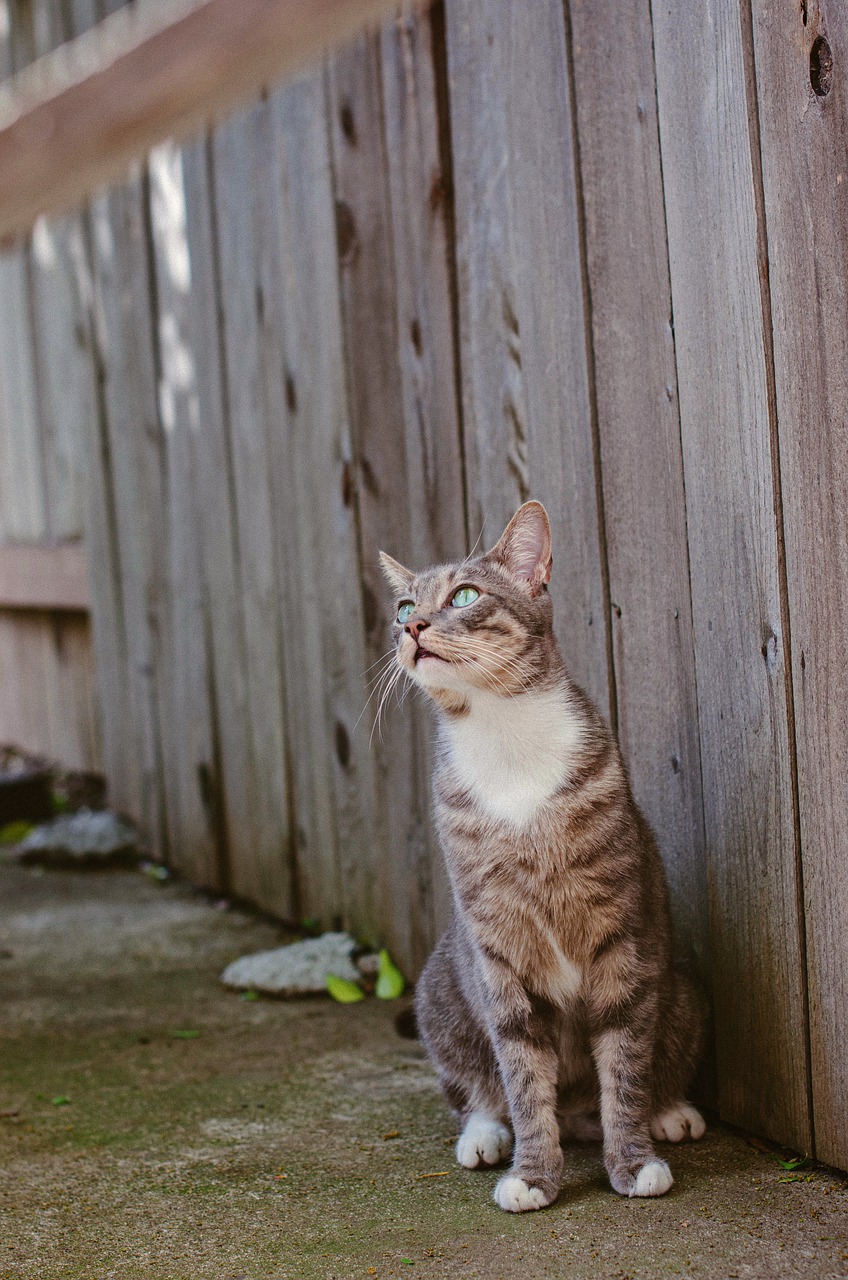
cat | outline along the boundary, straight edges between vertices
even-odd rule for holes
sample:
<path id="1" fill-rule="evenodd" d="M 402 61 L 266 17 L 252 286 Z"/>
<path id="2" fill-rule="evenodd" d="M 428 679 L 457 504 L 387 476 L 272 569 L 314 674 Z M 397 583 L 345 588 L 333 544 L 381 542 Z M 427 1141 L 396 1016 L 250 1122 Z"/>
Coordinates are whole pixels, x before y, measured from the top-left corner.
<path id="1" fill-rule="evenodd" d="M 414 573 L 381 551 L 381 565 L 395 597 L 392 630 L 395 663 L 436 704 L 438 732 L 433 784 L 436 822 L 454 896 L 454 920 L 428 959 L 414 996 L 417 1025 L 448 1102 L 462 1122 L 455 1158 L 469 1170 L 513 1161 L 496 1185 L 494 1199 L 503 1210 L 518 1212 L 549 1206 L 559 1194 L 563 1164 L 562 1139 L 603 1139 L 604 1163 L 614 1191 L 629 1196 L 662 1196 L 674 1182 L 667 1163 L 658 1157 L 651 1140 L 700 1139 L 705 1121 L 686 1099 L 703 1038 L 704 1014 L 696 989 L 672 961 L 668 892 L 654 835 L 633 798 L 619 749 L 598 710 L 569 677 L 555 641 L 548 585 L 552 568 L 551 530 L 545 507 L 532 500 L 520 507 L 496 545 L 484 555 Z"/>

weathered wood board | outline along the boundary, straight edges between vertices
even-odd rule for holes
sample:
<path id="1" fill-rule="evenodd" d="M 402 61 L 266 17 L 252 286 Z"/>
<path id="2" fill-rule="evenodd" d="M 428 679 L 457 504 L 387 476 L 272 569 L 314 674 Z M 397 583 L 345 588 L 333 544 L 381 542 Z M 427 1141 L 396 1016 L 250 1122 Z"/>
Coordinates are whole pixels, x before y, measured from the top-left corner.
<path id="1" fill-rule="evenodd" d="M 473 543 L 482 532 L 482 545 L 492 545 L 519 504 L 532 494 L 548 506 L 553 524 L 555 565 L 552 587 L 558 638 L 572 673 L 607 715 L 612 712 L 608 643 L 609 603 L 599 501 L 579 219 L 563 11 L 557 4 L 516 5 L 507 0 L 453 0 L 446 6 L 452 149 L 454 164 L 463 415 L 469 494 L 469 533 Z"/>
<path id="2" fill-rule="evenodd" d="M 406 475 L 405 513 L 408 563 L 415 568 L 456 559 L 466 550 L 467 521 L 463 446 L 458 384 L 452 176 L 444 40 L 444 6 L 438 3 L 417 20 L 406 11 L 382 29 L 380 43 L 383 120 L 390 206 Z M 407 838 L 408 877 L 418 893 L 409 906 L 415 912 L 413 968 L 420 966 L 423 954 L 449 922 L 453 904 L 443 860 L 433 828 L 430 781 L 432 735 L 427 711 L 410 695 L 398 716 L 415 754 L 415 792 Z M 396 492 L 386 494 L 391 509 L 397 509 Z"/>
<path id="3" fill-rule="evenodd" d="M 657 833 L 668 875 L 679 943 L 695 952 L 701 977 L 709 982 L 706 868 L 685 502 L 678 407 L 650 15 L 647 6 L 622 9 L 612 0 L 594 4 L 573 0 L 570 12 L 580 162 L 610 596 L 618 735 L 637 797 Z M 611 29 L 618 32 L 616 71 L 600 93 L 596 73 Z"/>
<path id="4" fill-rule="evenodd" d="M 37 611 L 0 610 L 0 732 L 1 744 L 11 744 L 61 763 L 66 769 L 99 770 L 102 766 L 100 749 L 93 655 L 88 621 L 82 613 Z"/>
<path id="5" fill-rule="evenodd" d="M 814 2 L 797 6 L 767 6 L 756 0 L 752 7 L 773 324 L 776 393 L 791 628 L 808 975 L 815 1148 L 820 1159 L 848 1168 L 848 1033 L 848 893 L 846 889 L 845 833 L 848 822 L 848 677 L 844 657 L 848 630 L 848 540 L 846 520 L 848 485 L 848 350 L 845 345 L 848 310 L 848 92 L 845 58 L 848 53 L 848 16 L 839 4 Z"/>
<path id="6" fill-rule="evenodd" d="M 280 617 L 267 416 L 262 379 L 261 322 L 264 294 L 259 272 L 257 222 L 264 214 L 259 194 L 268 180 L 254 142 L 263 117 L 270 119 L 269 105 L 263 103 L 217 130 L 213 147 L 215 210 L 220 297 L 226 300 L 222 315 L 234 527 L 244 622 L 244 668 L 251 761 L 254 846 L 251 857 L 231 862 L 231 881 L 234 892 L 288 915 L 293 903 L 290 851 L 290 820 Z"/>
<path id="7" fill-rule="evenodd" d="M 788 729 L 787 682 L 770 441 L 768 347 L 762 304 L 755 180 L 746 96 L 746 68 L 738 14 L 691 3 L 672 12 L 661 2 L 652 7 L 685 475 L 710 891 L 711 929 L 720 1108 L 723 1116 L 805 1151 L 810 1148 L 803 959 L 797 896 L 797 861 L 792 800 L 792 755 Z"/>

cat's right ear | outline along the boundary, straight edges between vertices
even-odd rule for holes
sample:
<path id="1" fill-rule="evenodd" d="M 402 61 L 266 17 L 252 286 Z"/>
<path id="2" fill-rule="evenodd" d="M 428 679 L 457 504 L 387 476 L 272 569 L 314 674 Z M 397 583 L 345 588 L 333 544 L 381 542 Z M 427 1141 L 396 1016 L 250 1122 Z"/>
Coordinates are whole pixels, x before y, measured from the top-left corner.
<path id="1" fill-rule="evenodd" d="M 410 591 L 415 575 L 386 553 L 380 550 L 379 555 L 380 562 L 385 578 L 396 595 L 404 595 Z"/>

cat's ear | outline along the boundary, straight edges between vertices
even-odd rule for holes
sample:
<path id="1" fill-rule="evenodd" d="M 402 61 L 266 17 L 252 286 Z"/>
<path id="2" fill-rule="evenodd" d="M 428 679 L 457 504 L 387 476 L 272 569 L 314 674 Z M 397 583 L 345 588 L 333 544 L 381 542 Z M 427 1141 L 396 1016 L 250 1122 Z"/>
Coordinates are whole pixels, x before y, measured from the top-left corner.
<path id="1" fill-rule="evenodd" d="M 552 567 L 552 544 L 549 518 L 543 505 L 536 501 L 529 501 L 522 506 L 512 518 L 498 543 L 488 554 L 528 587 L 532 595 L 537 595 L 550 580 Z"/>
<path id="2" fill-rule="evenodd" d="M 386 553 L 380 550 L 379 555 L 381 567 L 385 577 L 393 591 L 398 595 L 402 595 L 410 591 L 415 575 Z"/>

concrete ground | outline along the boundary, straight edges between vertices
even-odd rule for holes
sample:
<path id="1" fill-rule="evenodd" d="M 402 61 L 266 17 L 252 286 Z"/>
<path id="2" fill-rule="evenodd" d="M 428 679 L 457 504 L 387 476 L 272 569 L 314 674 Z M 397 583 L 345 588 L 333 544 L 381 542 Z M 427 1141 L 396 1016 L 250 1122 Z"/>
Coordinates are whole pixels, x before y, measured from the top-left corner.
<path id="1" fill-rule="evenodd" d="M 548 1211 L 514 1217 L 497 1210 L 490 1197 L 498 1173 L 461 1171 L 451 1159 L 455 1130 L 419 1045 L 397 1038 L 392 1025 L 397 1006 L 373 1000 L 342 1007 L 327 999 L 249 1002 L 219 987 L 216 979 L 227 960 L 279 942 L 280 930 L 237 910 L 220 911 L 202 895 L 172 882 L 159 885 L 137 872 L 58 873 L 0 864 L 0 1276 L 26 1280 L 320 1280 L 403 1276 L 512 1278 L 848 1277 L 848 1182 L 822 1168 L 788 1176 L 772 1154 L 717 1126 L 696 1146 L 670 1149 L 676 1186 L 661 1200 L 626 1201 L 610 1193 L 596 1145 L 568 1151 L 562 1196 Z"/>

